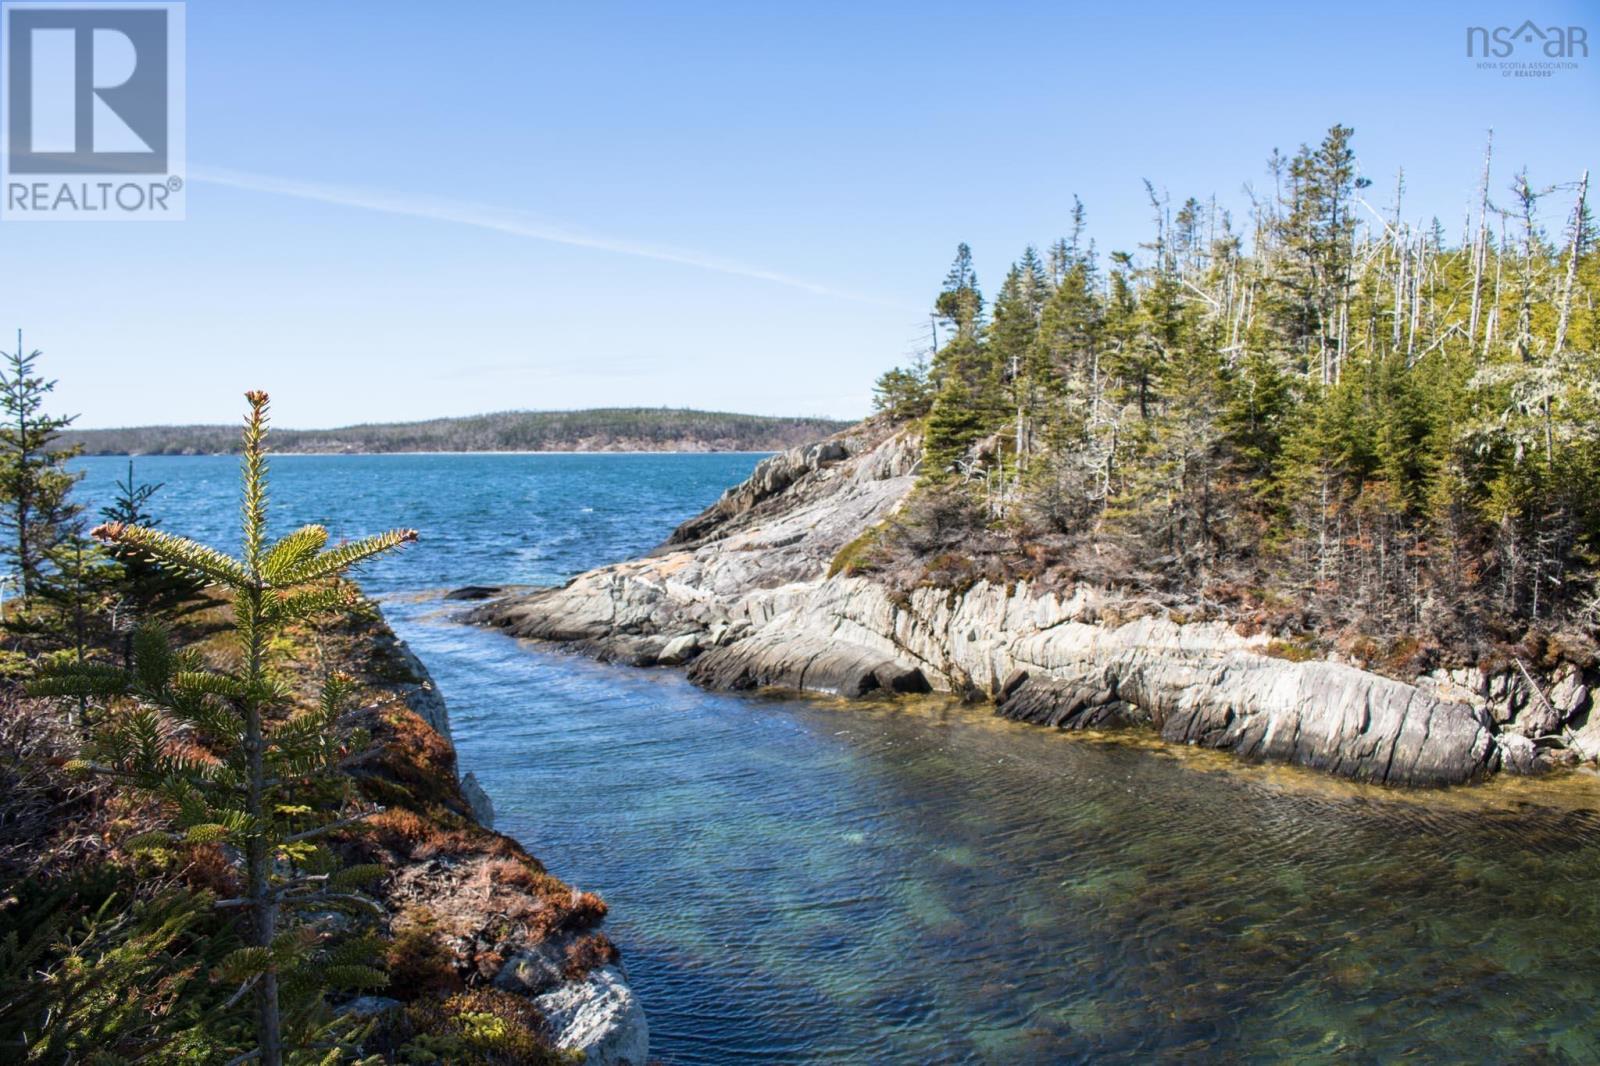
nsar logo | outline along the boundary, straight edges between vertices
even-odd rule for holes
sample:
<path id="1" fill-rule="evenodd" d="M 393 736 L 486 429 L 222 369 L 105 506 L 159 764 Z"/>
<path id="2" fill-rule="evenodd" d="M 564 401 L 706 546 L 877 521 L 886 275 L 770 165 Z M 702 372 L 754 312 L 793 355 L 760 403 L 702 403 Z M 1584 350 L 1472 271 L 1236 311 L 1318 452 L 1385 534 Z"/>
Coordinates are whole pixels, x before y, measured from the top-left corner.
<path id="1" fill-rule="evenodd" d="M 1540 27 L 1531 20 L 1525 20 L 1519 27 L 1467 27 L 1467 57 L 1472 58 L 1510 58 L 1517 50 L 1519 45 L 1530 46 L 1540 55 L 1549 59 L 1588 58 L 1588 41 L 1586 28 L 1581 26 L 1556 26 Z M 1521 50 L 1525 56 L 1531 50 L 1525 47 Z"/>

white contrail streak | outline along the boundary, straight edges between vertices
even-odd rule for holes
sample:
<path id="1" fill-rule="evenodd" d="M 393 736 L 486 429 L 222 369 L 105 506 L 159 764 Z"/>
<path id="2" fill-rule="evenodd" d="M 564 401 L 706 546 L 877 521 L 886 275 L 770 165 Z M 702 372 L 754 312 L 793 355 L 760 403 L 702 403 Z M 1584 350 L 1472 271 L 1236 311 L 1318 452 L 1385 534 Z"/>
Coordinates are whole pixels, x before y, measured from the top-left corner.
<path id="1" fill-rule="evenodd" d="M 547 242 L 678 264 L 719 273 L 768 282 L 823 296 L 886 306 L 896 306 L 874 298 L 839 290 L 785 274 L 692 251 L 650 245 L 575 231 L 540 219 L 528 213 L 490 205 L 363 188 L 331 185 L 212 167 L 190 167 L 189 179 L 203 183 L 403 216 L 463 225 Z"/>

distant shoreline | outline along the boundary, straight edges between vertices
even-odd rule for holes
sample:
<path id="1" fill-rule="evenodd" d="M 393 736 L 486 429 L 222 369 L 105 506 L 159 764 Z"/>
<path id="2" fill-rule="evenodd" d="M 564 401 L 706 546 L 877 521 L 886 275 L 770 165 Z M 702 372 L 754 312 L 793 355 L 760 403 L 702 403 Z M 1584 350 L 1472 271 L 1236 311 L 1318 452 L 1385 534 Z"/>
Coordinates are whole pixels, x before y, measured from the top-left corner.
<path id="1" fill-rule="evenodd" d="M 558 449 L 524 450 L 498 449 L 470 450 L 315 451 L 270 451 L 271 458 L 300 457 L 313 458 L 326 457 L 339 458 L 370 457 L 433 456 L 437 457 L 502 455 L 507 456 L 547 456 L 570 455 L 602 456 L 681 455 L 765 456 L 775 454 L 778 449 Z M 181 453 L 167 452 L 103 452 L 84 452 L 75 459 L 106 458 L 169 459 L 236 457 L 241 453 L 221 451 Z"/>
<path id="2" fill-rule="evenodd" d="M 660 408 L 598 408 L 576 411 L 512 411 L 410 422 L 360 424 L 326 429 L 279 429 L 274 432 L 276 454 L 539 454 L 543 453 L 624 454 L 767 453 L 805 445 L 832 436 L 848 423 L 821 417 L 786 417 Z M 238 453 L 238 429 L 227 425 L 148 425 L 122 428 L 65 430 L 58 439 L 62 447 L 79 447 L 84 454 L 104 456 L 206 455 Z"/>

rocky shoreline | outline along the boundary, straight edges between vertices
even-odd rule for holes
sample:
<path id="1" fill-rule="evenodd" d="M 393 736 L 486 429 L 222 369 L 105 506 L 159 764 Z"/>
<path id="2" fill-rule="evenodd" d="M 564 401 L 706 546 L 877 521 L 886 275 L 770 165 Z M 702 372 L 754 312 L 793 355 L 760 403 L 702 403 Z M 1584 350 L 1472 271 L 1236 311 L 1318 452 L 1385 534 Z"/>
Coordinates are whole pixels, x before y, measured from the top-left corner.
<path id="1" fill-rule="evenodd" d="M 493 807 L 471 772 L 459 777 L 446 702 L 422 663 L 375 612 L 333 644 L 333 657 L 380 700 L 367 726 L 375 742 L 372 754 L 352 771 L 364 792 L 377 799 L 398 798 L 371 825 L 372 844 L 359 840 L 354 846 L 376 850 L 363 858 L 382 862 L 389 869 L 380 896 L 390 912 L 390 929 L 402 939 L 410 932 L 444 948 L 445 957 L 436 961 L 444 980 L 462 987 L 485 987 L 527 998 L 545 1021 L 553 1048 L 582 1053 L 588 1066 L 643 1066 L 648 1060 L 648 1022 L 614 949 L 596 930 L 606 913 L 603 902 L 555 879 L 512 838 L 492 830 Z M 402 1008 L 400 999 L 367 995 L 343 1008 L 373 1015 Z M 420 989 L 407 987 L 396 994 L 414 996 Z"/>
<path id="2" fill-rule="evenodd" d="M 522 590 L 473 589 L 472 598 L 489 598 L 463 617 L 523 638 L 563 643 L 598 657 L 639 665 L 687 665 L 691 680 L 712 689 L 747 690 L 769 687 L 856 697 L 877 692 L 949 692 L 993 701 L 1000 715 L 1059 728 L 1151 727 L 1167 740 L 1310 767 L 1356 780 L 1404 786 L 1450 785 L 1600 756 L 1600 717 L 1590 722 L 1596 671 L 1568 663 L 1542 679 L 1521 664 L 1436 672 L 1410 683 L 1329 660 L 1296 661 L 1270 654 L 1266 634 L 1247 636 L 1221 621 L 1190 621 L 1163 611 L 1131 611 L 1125 597 L 1086 585 L 1062 592 L 979 582 L 963 588 L 920 587 L 901 594 L 872 579 L 835 572 L 840 552 L 900 506 L 915 486 L 921 443 L 908 431 L 871 420 L 820 443 L 774 455 L 647 557 L 594 569 L 557 588 Z"/>

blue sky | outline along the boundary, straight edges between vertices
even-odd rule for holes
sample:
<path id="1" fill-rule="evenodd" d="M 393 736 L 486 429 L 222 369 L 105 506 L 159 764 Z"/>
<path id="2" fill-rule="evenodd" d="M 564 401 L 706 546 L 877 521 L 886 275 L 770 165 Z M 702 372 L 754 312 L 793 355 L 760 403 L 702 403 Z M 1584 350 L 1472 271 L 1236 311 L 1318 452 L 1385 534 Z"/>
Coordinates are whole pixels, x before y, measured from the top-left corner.
<path id="1" fill-rule="evenodd" d="M 315 3 L 194 0 L 188 4 L 188 221 L 174 224 L 0 225 L 0 338 L 20 325 L 59 381 L 59 405 L 87 426 L 233 420 L 247 386 L 272 390 L 280 425 L 317 426 L 520 408 L 662 405 L 849 417 L 866 413 L 872 379 L 912 348 L 957 241 L 970 241 L 987 291 L 1027 242 L 1045 243 L 1065 231 L 1073 192 L 1083 198 L 1100 249 L 1131 248 L 1148 234 L 1144 177 L 1177 199 L 1214 194 L 1243 213 L 1245 182 L 1264 186 L 1264 158 L 1347 123 L 1378 206 L 1388 203 L 1396 166 L 1406 166 L 1408 216 L 1440 216 L 1455 234 L 1476 184 L 1486 128 L 1495 129 L 1498 189 L 1526 162 L 1537 183 L 1569 182 L 1600 160 L 1600 54 L 1551 80 L 1513 81 L 1474 68 L 1464 54 L 1466 25 L 1537 22 L 1587 26 L 1600 50 L 1600 6 L 1594 3 L 1440 4 L 769 4 Z"/>

